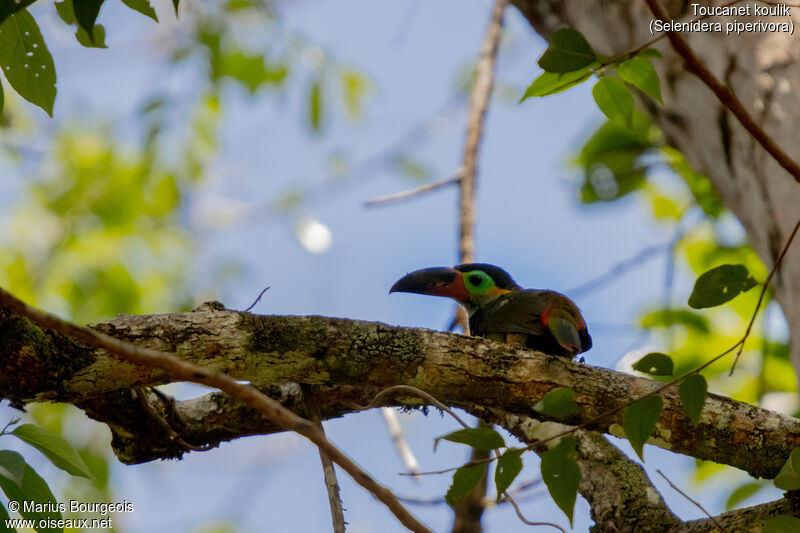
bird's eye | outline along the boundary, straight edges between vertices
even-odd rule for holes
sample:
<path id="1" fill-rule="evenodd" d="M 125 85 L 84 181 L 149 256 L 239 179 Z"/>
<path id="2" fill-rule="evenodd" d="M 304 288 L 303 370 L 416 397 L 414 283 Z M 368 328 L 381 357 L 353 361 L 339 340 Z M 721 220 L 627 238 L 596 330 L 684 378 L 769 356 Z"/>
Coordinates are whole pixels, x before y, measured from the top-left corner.
<path id="1" fill-rule="evenodd" d="M 483 281 L 482 277 L 478 275 L 473 275 L 469 277 L 469 280 L 470 284 L 476 287 L 480 285 Z"/>

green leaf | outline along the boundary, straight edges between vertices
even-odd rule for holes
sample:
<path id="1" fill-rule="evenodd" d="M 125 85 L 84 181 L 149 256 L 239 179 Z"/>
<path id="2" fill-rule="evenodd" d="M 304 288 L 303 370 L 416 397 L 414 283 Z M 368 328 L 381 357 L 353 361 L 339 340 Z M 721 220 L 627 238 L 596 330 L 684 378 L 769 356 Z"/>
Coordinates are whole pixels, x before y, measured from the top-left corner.
<path id="1" fill-rule="evenodd" d="M 623 426 L 625 434 L 638 456 L 644 461 L 643 454 L 643 446 L 654 430 L 663 406 L 663 401 L 659 394 L 642 398 L 634 402 L 626 408 L 623 414 Z"/>
<path id="2" fill-rule="evenodd" d="M 92 39 L 94 35 L 94 26 L 102 6 L 105 0 L 79 0 L 76 2 L 73 0 L 73 9 L 76 21 L 81 28 L 85 31 L 88 36 Z"/>
<path id="3" fill-rule="evenodd" d="M 663 59 L 663 55 L 656 49 L 652 48 L 648 48 L 641 51 L 637 54 L 637 57 L 659 59 Z"/>
<path id="4" fill-rule="evenodd" d="M 576 71 L 564 73 L 544 72 L 532 82 L 525 92 L 520 100 L 520 103 L 530 97 L 541 97 L 556 94 L 566 90 L 587 80 L 592 74 L 592 69 L 599 63 L 593 62 L 585 68 Z"/>
<path id="5" fill-rule="evenodd" d="M 574 511 L 578 488 L 581 478 L 581 471 L 579 465 L 572 456 L 577 443 L 573 437 L 563 437 L 556 447 L 541 454 L 541 468 L 542 478 L 545 483 L 552 498 L 569 519 L 572 527 Z"/>
<path id="6" fill-rule="evenodd" d="M 83 448 L 79 453 L 81 457 L 87 466 L 89 471 L 92 475 L 92 481 L 95 488 L 100 491 L 107 491 L 109 478 L 109 467 L 107 458 L 101 453 L 96 452 L 88 448 Z"/>
<path id="7" fill-rule="evenodd" d="M 32 502 L 36 504 L 52 504 L 45 508 L 31 511 L 26 511 L 24 506 L 20 505 L 19 513 L 23 518 L 36 521 L 62 520 L 62 516 L 60 512 L 52 510 L 57 501 L 44 480 L 26 463 L 21 455 L 15 452 L 7 450 L 0 450 L 0 487 L 9 499 L 21 502 Z M 56 533 L 63 533 L 63 528 L 51 527 L 53 528 L 36 528 L 37 533 L 51 532 Z"/>
<path id="8" fill-rule="evenodd" d="M 668 355 L 662 353 L 654 352 L 646 355 L 631 366 L 634 370 L 656 376 L 672 376 L 674 369 L 674 364 L 672 360 Z"/>
<path id="9" fill-rule="evenodd" d="M 500 501 L 501 497 L 521 471 L 523 464 L 521 457 L 524 450 L 520 449 L 509 449 L 499 457 L 495 471 L 495 482 L 498 501 Z"/>
<path id="10" fill-rule="evenodd" d="M 93 25 L 93 34 L 91 38 L 82 27 L 79 27 L 76 32 L 76 38 L 79 43 L 85 47 L 90 48 L 107 48 L 105 41 L 106 33 L 104 27 L 99 24 Z"/>
<path id="11" fill-rule="evenodd" d="M 800 531 L 800 521 L 797 517 L 786 515 L 781 515 L 770 518 L 765 524 L 762 533 L 795 533 Z"/>
<path id="12" fill-rule="evenodd" d="M 547 72 L 572 72 L 584 68 L 596 60 L 596 54 L 580 32 L 572 28 L 563 28 L 556 31 L 551 35 L 549 46 L 539 60 L 537 64 Z"/>
<path id="13" fill-rule="evenodd" d="M 707 383 L 705 377 L 699 374 L 695 374 L 682 381 L 679 387 L 679 395 L 683 405 L 684 411 L 695 427 L 699 424 L 700 415 L 706 398 L 707 390 Z"/>
<path id="14" fill-rule="evenodd" d="M 717 218 L 724 211 L 724 205 L 715 187 L 707 176 L 695 171 L 687 161 L 681 152 L 671 147 L 663 146 L 660 150 L 663 157 L 672 170 L 681 177 L 685 181 L 696 201 L 706 214 L 712 218 Z"/>
<path id="15" fill-rule="evenodd" d="M 752 496 L 766 486 L 763 482 L 746 482 L 734 490 L 727 499 L 725 506 L 726 511 L 729 511 L 733 509 L 740 503 Z"/>
<path id="16" fill-rule="evenodd" d="M 794 448 L 783 466 L 773 481 L 776 487 L 785 490 L 796 490 L 800 489 L 800 448 Z"/>
<path id="17" fill-rule="evenodd" d="M 559 419 L 567 418 L 578 414 L 582 411 L 574 399 L 574 393 L 569 387 L 558 387 L 547 392 L 543 398 L 534 405 L 533 409 L 542 414 Z"/>
<path id="18" fill-rule="evenodd" d="M 493 429 L 489 427 L 478 427 L 476 428 L 464 428 L 436 438 L 434 442 L 434 451 L 438 445 L 439 441 L 443 439 L 452 442 L 466 444 L 478 450 L 492 450 L 506 446 L 502 436 Z"/>
<path id="19" fill-rule="evenodd" d="M 680 325 L 704 334 L 710 333 L 710 326 L 709 319 L 705 316 L 696 312 L 685 309 L 663 309 L 650 312 L 646 314 L 640 319 L 640 323 L 643 328 L 666 328 L 677 325 Z"/>
<path id="20" fill-rule="evenodd" d="M 320 131 L 322 124 L 322 89 L 320 80 L 316 79 L 311 86 L 309 96 L 309 121 L 311 126 L 314 131 Z"/>
<path id="21" fill-rule="evenodd" d="M 4 92 L 1 80 L 0 82 L 0 113 L 1 115 L 3 110 L 4 104 Z"/>
<path id="22" fill-rule="evenodd" d="M 78 42 L 83 46 L 89 48 L 107 48 L 105 41 L 106 34 L 103 26 L 98 24 L 94 24 L 97 15 L 95 14 L 92 20 L 92 34 L 91 37 L 82 24 L 79 24 L 75 35 Z M 66 24 L 71 25 L 78 22 L 76 15 L 74 0 L 64 0 L 55 4 L 58 15 Z M 78 11 L 88 7 L 83 4 L 83 0 L 79 0 Z M 80 12 L 85 15 L 83 11 Z"/>
<path id="23" fill-rule="evenodd" d="M 56 75 L 53 60 L 34 19 L 25 9 L 5 20 L 0 27 L 0 67 L 7 80 L 20 96 L 43 109 L 51 116 L 56 94 Z"/>
<path id="24" fill-rule="evenodd" d="M 369 79 L 357 70 L 348 68 L 343 68 L 338 70 L 339 80 L 341 85 L 344 107 L 350 119 L 356 121 L 362 119 L 364 102 L 370 91 L 371 87 Z"/>
<path id="25" fill-rule="evenodd" d="M 229 12 L 234 12 L 248 9 L 253 8 L 253 0 L 227 0 L 224 7 Z"/>
<path id="26" fill-rule="evenodd" d="M 689 306 L 696 309 L 702 309 L 720 305 L 732 299 L 742 292 L 745 292 L 758 284 L 745 266 L 740 264 L 726 264 L 714 268 L 704 273 L 698 278 L 688 301 Z"/>
<path id="27" fill-rule="evenodd" d="M 465 465 L 456 470 L 454 474 L 452 483 L 445 496 L 446 502 L 453 506 L 462 498 L 469 494 L 478 484 L 484 477 L 486 470 L 486 464 L 476 464 L 472 465 Z"/>
<path id="28" fill-rule="evenodd" d="M 16 530 L 11 528 L 6 525 L 5 521 L 10 518 L 9 514 L 4 505 L 0 501 L 0 532 L 5 533 L 12 532 L 16 532 Z"/>
<path id="29" fill-rule="evenodd" d="M 646 59 L 637 56 L 617 66 L 616 71 L 620 78 L 626 82 L 634 86 L 649 95 L 663 104 L 660 88 L 660 84 L 658 75 L 651 63 Z"/>
<path id="30" fill-rule="evenodd" d="M 219 56 L 216 61 L 212 62 L 213 66 L 212 78 L 216 80 L 222 77 L 228 77 L 238 80 L 243 84 L 253 93 L 263 85 L 269 84 L 278 85 L 284 80 L 288 72 L 286 66 L 280 63 L 266 67 L 264 57 L 260 55 L 245 53 L 239 50 Z"/>
<path id="31" fill-rule="evenodd" d="M 158 22 L 157 14 L 152 6 L 148 0 L 122 0 L 123 4 L 136 11 Z"/>
<path id="32" fill-rule="evenodd" d="M 633 127 L 633 114 L 634 104 L 633 97 L 629 89 L 623 82 L 616 78 L 612 77 L 604 77 L 595 84 L 592 91 L 593 97 L 599 108 L 610 120 L 617 122 L 631 128 Z"/>
<path id="33" fill-rule="evenodd" d="M 77 23 L 73 6 L 73 0 L 62 0 L 64 1 L 54 3 L 59 16 L 66 24 L 71 25 Z"/>
<path id="34" fill-rule="evenodd" d="M 179 4 L 180 0 L 173 0 L 173 5 L 175 10 L 176 18 L 178 15 Z"/>
<path id="35" fill-rule="evenodd" d="M 0 450 L 0 478 L 6 479 L 10 482 L 21 487 L 24 476 L 25 462 L 20 454 L 6 450 Z"/>
<path id="36" fill-rule="evenodd" d="M 91 475 L 86 465 L 79 455 L 66 440 L 33 424 L 24 424 L 16 427 L 16 428 L 10 433 L 40 451 L 57 467 L 73 475 L 91 479 Z"/>

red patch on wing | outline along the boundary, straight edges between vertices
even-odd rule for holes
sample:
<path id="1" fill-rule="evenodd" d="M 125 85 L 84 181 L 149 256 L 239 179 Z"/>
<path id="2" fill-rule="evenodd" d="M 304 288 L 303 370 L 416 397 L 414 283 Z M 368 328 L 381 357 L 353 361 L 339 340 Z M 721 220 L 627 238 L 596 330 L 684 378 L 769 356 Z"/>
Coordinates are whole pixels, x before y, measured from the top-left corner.
<path id="1" fill-rule="evenodd" d="M 547 318 L 548 313 L 549 315 L 550 310 L 548 307 L 540 316 L 540 320 L 542 324 L 546 327 L 548 327 Z"/>

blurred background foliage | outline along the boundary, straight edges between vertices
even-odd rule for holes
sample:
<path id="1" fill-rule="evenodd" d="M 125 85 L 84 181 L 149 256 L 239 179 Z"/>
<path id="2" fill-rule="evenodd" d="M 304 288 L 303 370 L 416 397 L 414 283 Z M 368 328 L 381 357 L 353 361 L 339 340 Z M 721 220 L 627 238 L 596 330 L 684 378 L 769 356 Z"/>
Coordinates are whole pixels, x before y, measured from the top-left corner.
<path id="1" fill-rule="evenodd" d="M 220 129 L 225 126 L 228 99 L 242 96 L 292 110 L 313 135 L 325 137 L 337 120 L 358 126 L 377 90 L 368 75 L 305 36 L 285 30 L 269 2 L 256 0 L 182 2 L 180 30 L 160 33 L 166 70 L 202 72 L 203 82 L 192 85 L 192 94 L 169 92 L 154 95 L 134 113 L 139 122 L 103 115 L 63 117 L 51 124 L 7 88 L 0 124 L 0 159 L 26 177 L 0 240 L 0 283 L 28 302 L 83 324 L 103 320 L 120 313 L 151 313 L 189 310 L 202 297 L 218 295 L 226 277 L 214 274 L 221 283 L 210 288 L 189 284 L 202 229 L 192 224 L 188 201 L 207 183 L 220 149 Z M 641 331 L 640 343 L 673 356 L 677 376 L 731 346 L 743 334 L 758 295 L 754 290 L 719 308 L 694 312 L 685 304 L 695 276 L 722 263 L 743 263 L 758 280 L 766 279 L 766 269 L 748 245 L 743 231 L 705 177 L 694 171 L 677 151 L 664 145 L 663 136 L 643 115 L 637 113 L 633 130 L 607 121 L 590 134 L 571 159 L 583 175 L 574 192 L 588 210 L 635 197 L 649 205 L 651 217 L 674 237 L 654 254 L 665 261 L 662 297 L 642 311 L 633 327 Z M 797 412 L 795 374 L 788 360 L 787 337 L 777 306 L 770 302 L 760 315 L 734 377 L 728 377 L 731 359 L 724 359 L 704 371 L 712 391 L 789 413 Z M 343 184 L 379 166 L 391 168 L 413 185 L 437 178 L 419 146 L 431 124 L 422 124 L 402 137 L 391 149 L 354 163 L 346 151 L 331 152 L 326 179 L 312 184 L 299 181 L 266 202 L 269 213 L 292 221 L 305 220 L 313 200 L 348 190 Z M 113 501 L 107 429 L 89 421 L 75 408 L 51 404 L 29 407 L 29 415 L 40 425 L 71 440 L 95 474 L 95 480 L 65 479 L 60 485 L 61 492 L 88 501 Z M 698 463 L 695 479 L 699 483 L 726 480 L 729 506 L 738 505 L 764 486 L 741 473 L 709 463 Z M 454 83 L 454 98 L 444 107 L 463 106 L 464 92 L 473 73 L 469 64 Z M 497 92 L 502 100 L 521 95 L 521 89 L 500 79 Z M 233 206 L 227 216 L 238 219 L 253 213 L 252 207 Z M 619 368 L 626 370 L 642 353 L 634 350 L 620 361 Z M 40 20 L 55 16 L 46 5 L 33 13 Z M 225 524 L 204 531 L 232 531 Z M 507 38 L 501 55 L 512 49 Z M 618 275 L 637 265 L 632 260 Z"/>
<path id="2" fill-rule="evenodd" d="M 126 130 L 130 122 L 111 116 L 69 116 L 54 126 L 33 117 L 35 111 L 7 87 L 0 132 L 0 158 L 24 174 L 26 186 L 7 217 L 8 227 L 0 242 L 0 284 L 30 303 L 80 323 L 93 323 L 123 313 L 133 314 L 188 311 L 196 300 L 188 281 L 197 250 L 187 219 L 187 199 L 202 185 L 217 153 L 220 122 L 224 119 L 226 98 L 230 91 L 244 90 L 253 98 L 272 98 L 278 106 L 293 76 L 307 87 L 307 112 L 297 120 L 305 120 L 312 131 L 321 133 L 335 114 L 357 123 L 372 89 L 369 78 L 357 69 L 337 62 L 302 36 L 283 33 L 266 1 L 233 0 L 226 2 L 187 2 L 181 11 L 182 29 L 166 42 L 168 68 L 179 69 L 185 65 L 205 72 L 206 82 L 194 86 L 196 94 L 155 95 L 135 114 L 144 124 L 137 136 Z M 79 452 L 96 478 L 91 481 L 67 476 L 59 483 L 63 496 L 82 501 L 115 502 L 109 482 L 110 432 L 70 405 L 38 404 L 27 407 L 29 416 L 47 430 L 67 438 Z M 83 46 L 93 46 L 81 29 L 76 37 Z M 226 524 L 205 531 L 233 531 Z M 38 11 L 37 19 L 53 15 Z"/>

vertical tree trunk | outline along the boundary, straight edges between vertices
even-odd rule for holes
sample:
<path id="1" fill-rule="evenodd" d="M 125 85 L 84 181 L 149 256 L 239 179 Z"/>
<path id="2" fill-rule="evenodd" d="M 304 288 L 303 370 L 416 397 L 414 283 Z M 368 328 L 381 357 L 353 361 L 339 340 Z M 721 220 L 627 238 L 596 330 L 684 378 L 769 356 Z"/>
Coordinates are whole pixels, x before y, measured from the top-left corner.
<path id="1" fill-rule="evenodd" d="M 664 132 L 669 143 L 681 151 L 693 167 L 710 178 L 727 206 L 742 223 L 755 250 L 768 267 L 772 266 L 800 216 L 800 185 L 762 149 L 698 78 L 684 70 L 682 58 L 674 54 L 665 38 L 656 46 L 664 55 L 663 61 L 656 61 L 661 77 L 664 106 L 647 104 L 647 111 Z M 723 33 L 687 32 L 682 35 L 715 75 L 735 92 L 755 119 L 793 159 L 800 160 L 797 124 L 800 120 L 800 43 L 796 37 L 786 33 L 753 32 L 727 35 Z M 652 15 L 644 2 L 588 0 L 515 0 L 515 4 L 536 30 L 544 36 L 563 26 L 572 26 L 581 31 L 598 52 L 609 55 L 625 52 L 652 39 L 649 28 Z M 800 332 L 800 243 L 795 243 L 774 281 L 775 295 L 784 312 L 791 332 Z M 691 3 L 661 0 L 672 18 L 693 19 Z M 791 17 L 736 17 L 741 22 L 800 22 L 800 8 L 791 8 Z M 790 340 L 791 358 L 796 369 L 800 369 L 800 334 L 794 333 Z M 730 18 L 711 18 L 706 20 L 728 22 Z"/>

